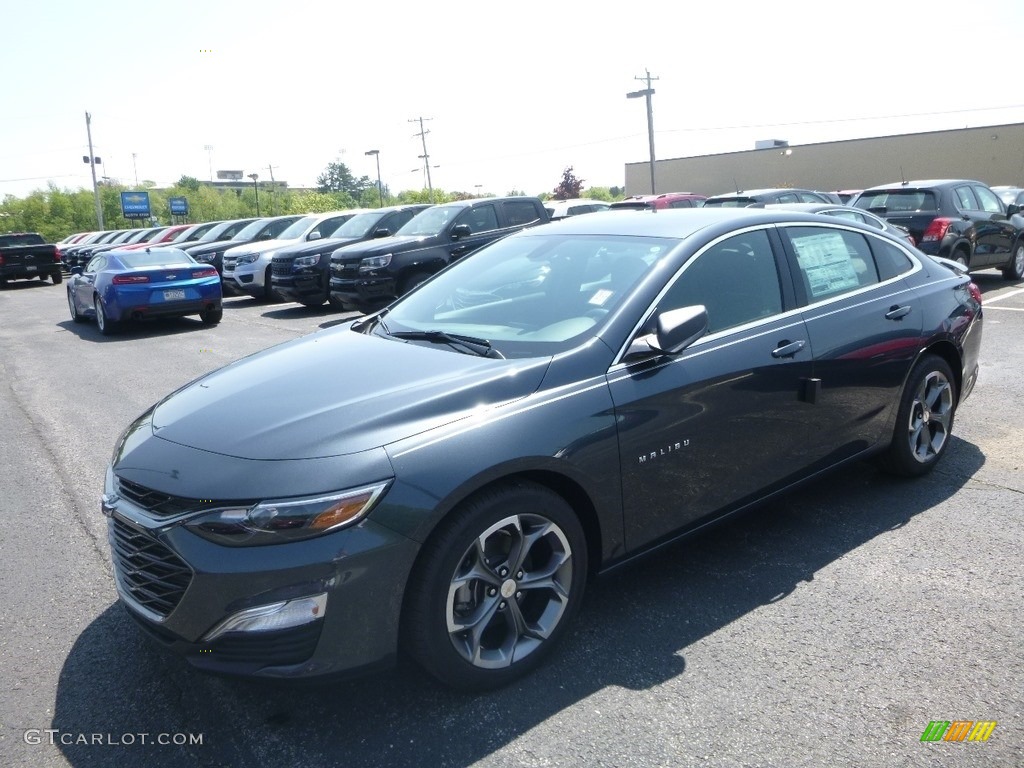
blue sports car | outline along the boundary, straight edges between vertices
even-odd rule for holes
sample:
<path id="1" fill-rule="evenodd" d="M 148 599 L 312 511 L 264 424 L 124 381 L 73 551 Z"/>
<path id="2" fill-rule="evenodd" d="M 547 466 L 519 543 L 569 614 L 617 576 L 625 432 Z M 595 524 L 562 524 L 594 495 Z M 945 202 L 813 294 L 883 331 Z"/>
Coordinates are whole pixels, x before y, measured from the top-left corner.
<path id="1" fill-rule="evenodd" d="M 218 324 L 222 317 L 222 293 L 220 276 L 213 267 L 199 263 L 181 249 L 153 247 L 142 250 L 114 250 L 96 255 L 84 270 L 75 266 L 71 279 L 67 283 L 68 301 L 71 317 L 76 322 L 84 322 L 95 315 L 98 328 L 105 335 L 116 333 L 127 320 L 198 314 L 204 324 Z"/>

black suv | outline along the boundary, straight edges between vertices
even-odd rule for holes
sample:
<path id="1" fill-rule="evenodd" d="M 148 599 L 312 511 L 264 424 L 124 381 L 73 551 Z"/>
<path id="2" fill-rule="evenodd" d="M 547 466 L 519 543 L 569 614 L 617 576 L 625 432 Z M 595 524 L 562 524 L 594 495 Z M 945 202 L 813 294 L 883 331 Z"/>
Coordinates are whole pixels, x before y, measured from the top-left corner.
<path id="1" fill-rule="evenodd" d="M 309 307 L 318 307 L 329 299 L 331 254 L 342 246 L 378 238 L 390 237 L 418 213 L 430 207 L 429 203 L 388 207 L 357 213 L 333 232 L 329 238 L 280 249 L 274 255 L 271 266 L 271 283 L 274 292 L 287 301 L 295 301 Z"/>
<path id="2" fill-rule="evenodd" d="M 465 200 L 433 206 L 417 214 L 393 236 L 342 247 L 334 252 L 331 259 L 330 298 L 335 305 L 366 310 L 385 304 L 406 293 L 453 261 L 511 233 L 550 221 L 542 202 L 538 197 L 512 196 L 512 197 Z"/>
<path id="3" fill-rule="evenodd" d="M 732 193 L 719 194 L 708 198 L 703 202 L 703 207 L 752 207 L 761 204 L 792 203 L 841 203 L 841 199 L 836 194 L 812 190 L 792 188 L 770 188 L 766 189 L 743 190 Z"/>
<path id="4" fill-rule="evenodd" d="M 851 206 L 867 210 L 909 230 L 921 251 L 957 261 L 969 269 L 999 267 L 1006 279 L 1019 280 L 1024 274 L 1024 222 L 1017 204 L 1006 206 L 993 190 L 979 181 L 946 179 L 902 182 L 873 187 L 862 192 L 850 202 Z"/>

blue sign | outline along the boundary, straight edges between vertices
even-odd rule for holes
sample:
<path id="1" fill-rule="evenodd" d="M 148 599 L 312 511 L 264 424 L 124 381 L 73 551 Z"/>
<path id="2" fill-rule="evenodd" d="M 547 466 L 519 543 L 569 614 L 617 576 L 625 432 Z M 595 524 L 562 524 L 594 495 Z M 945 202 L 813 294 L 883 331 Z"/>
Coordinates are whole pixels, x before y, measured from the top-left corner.
<path id="1" fill-rule="evenodd" d="M 189 212 L 189 206 L 187 198 L 183 197 L 173 197 L 169 199 L 170 212 L 172 216 L 188 216 Z"/>
<path id="2" fill-rule="evenodd" d="M 146 191 L 123 192 L 120 193 L 121 197 L 121 204 L 123 217 L 127 219 L 142 219 L 149 218 L 151 214 L 149 193 Z"/>

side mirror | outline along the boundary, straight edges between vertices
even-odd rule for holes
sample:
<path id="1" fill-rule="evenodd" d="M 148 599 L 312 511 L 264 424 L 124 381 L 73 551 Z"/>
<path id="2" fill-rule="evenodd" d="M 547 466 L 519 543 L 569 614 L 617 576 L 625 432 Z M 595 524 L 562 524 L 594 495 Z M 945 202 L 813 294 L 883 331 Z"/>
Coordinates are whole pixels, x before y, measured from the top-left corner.
<path id="1" fill-rule="evenodd" d="M 472 234 L 471 228 L 466 224 L 459 224 L 453 227 L 451 234 L 452 239 L 457 240 Z"/>
<path id="2" fill-rule="evenodd" d="M 655 333 L 637 337 L 630 346 L 624 358 L 625 362 L 635 362 L 657 356 L 678 354 L 707 333 L 708 325 L 708 317 L 705 305 L 696 305 L 667 311 L 656 315 L 656 328 Z"/>
<path id="3" fill-rule="evenodd" d="M 80 266 L 73 266 L 70 270 L 71 275 L 75 275 L 82 274 L 83 270 L 84 269 Z"/>
<path id="4" fill-rule="evenodd" d="M 1016 203 L 1012 203 L 1007 206 L 1007 217 L 1009 217 L 1020 213 L 1021 209 L 1020 205 Z"/>
<path id="5" fill-rule="evenodd" d="M 374 239 L 388 237 L 392 234 L 389 229 L 385 228 L 379 228 L 374 231 L 373 236 Z"/>
<path id="6" fill-rule="evenodd" d="M 312 232 L 307 235 L 307 241 L 313 241 L 321 239 L 322 235 L 320 231 L 317 230 Z"/>

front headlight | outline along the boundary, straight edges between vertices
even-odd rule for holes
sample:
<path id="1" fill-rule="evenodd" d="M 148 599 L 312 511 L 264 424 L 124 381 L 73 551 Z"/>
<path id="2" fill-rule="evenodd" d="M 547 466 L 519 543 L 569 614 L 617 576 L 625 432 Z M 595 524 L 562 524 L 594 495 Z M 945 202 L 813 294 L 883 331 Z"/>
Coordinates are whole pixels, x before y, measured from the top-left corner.
<path id="1" fill-rule="evenodd" d="M 238 256 L 236 260 L 236 265 L 247 264 L 255 262 L 257 259 L 259 254 L 255 253 L 245 253 Z"/>
<path id="2" fill-rule="evenodd" d="M 230 546 L 252 546 L 277 544 L 311 538 L 355 523 L 367 515 L 390 484 L 390 480 L 334 494 L 298 499 L 263 501 L 248 508 L 227 508 L 215 510 L 187 522 L 186 526 L 193 532 L 209 540 Z"/>
<path id="3" fill-rule="evenodd" d="M 384 254 L 384 255 L 365 258 L 361 261 L 359 268 L 359 272 L 368 272 L 387 267 L 391 262 L 393 254 Z"/>
<path id="4" fill-rule="evenodd" d="M 294 264 L 295 267 L 311 267 L 316 265 L 320 262 L 321 254 L 313 254 L 315 255 L 302 256 L 295 259 Z"/>

